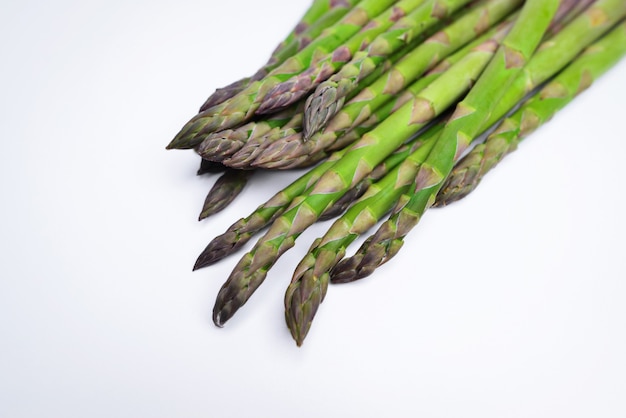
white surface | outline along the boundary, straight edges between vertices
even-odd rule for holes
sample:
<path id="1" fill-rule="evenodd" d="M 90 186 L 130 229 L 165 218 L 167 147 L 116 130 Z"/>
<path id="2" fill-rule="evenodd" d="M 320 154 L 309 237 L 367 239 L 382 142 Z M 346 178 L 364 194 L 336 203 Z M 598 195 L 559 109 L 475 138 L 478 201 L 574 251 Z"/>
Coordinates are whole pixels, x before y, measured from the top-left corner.
<path id="1" fill-rule="evenodd" d="M 209 240 L 291 180 L 294 174 L 257 176 L 232 207 L 203 224 L 194 219 L 215 176 L 195 177 L 198 160 L 192 152 L 167 151 L 163 148 L 213 89 L 255 71 L 309 3 L 305 0 L 140 2 L 13 1 L 0 4 L 0 126 L 3 148 L 0 158 L 0 417 L 416 417 L 626 417 L 626 264 L 622 237 L 626 234 L 623 157 L 626 153 L 623 129 L 626 60 L 526 142 L 463 203 L 428 213 L 396 258 L 372 277 L 357 284 L 331 287 L 303 347 L 297 349 L 284 325 L 282 300 L 291 272 L 313 238 L 324 233 L 326 224 L 303 233 L 296 247 L 282 258 L 249 303 L 221 330 L 209 320 L 215 295 L 239 257 L 232 257 L 211 268 L 191 273 L 191 265 Z"/>

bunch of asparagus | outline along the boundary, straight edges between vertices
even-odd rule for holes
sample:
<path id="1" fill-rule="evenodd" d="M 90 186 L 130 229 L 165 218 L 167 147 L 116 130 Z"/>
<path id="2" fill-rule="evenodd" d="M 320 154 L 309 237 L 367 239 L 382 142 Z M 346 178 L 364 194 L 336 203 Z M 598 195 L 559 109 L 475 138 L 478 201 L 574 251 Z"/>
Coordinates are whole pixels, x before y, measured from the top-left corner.
<path id="1" fill-rule="evenodd" d="M 310 167 L 307 172 L 210 242 L 197 259 L 194 269 L 206 267 L 237 251 L 254 236 L 268 229 L 240 260 L 218 293 L 213 312 L 214 323 L 221 327 L 248 301 L 279 257 L 292 246 L 303 231 L 317 221 L 337 218 L 325 235 L 315 240 L 295 271 L 285 293 L 285 318 L 296 344 L 302 345 L 330 283 L 348 283 L 371 275 L 377 267 L 390 260 L 401 249 L 404 237 L 414 228 L 429 207 L 447 205 L 466 196 L 521 140 L 544 123 L 626 54 L 626 1 L 616 0 L 316 0 L 262 68 L 253 75 L 216 90 L 166 148 L 193 149 L 202 157 L 199 173 L 224 172 L 207 196 L 199 219 L 205 218 L 229 205 L 256 171 Z M 388 217 L 351 257 L 345 257 L 348 246 L 386 216 Z"/>

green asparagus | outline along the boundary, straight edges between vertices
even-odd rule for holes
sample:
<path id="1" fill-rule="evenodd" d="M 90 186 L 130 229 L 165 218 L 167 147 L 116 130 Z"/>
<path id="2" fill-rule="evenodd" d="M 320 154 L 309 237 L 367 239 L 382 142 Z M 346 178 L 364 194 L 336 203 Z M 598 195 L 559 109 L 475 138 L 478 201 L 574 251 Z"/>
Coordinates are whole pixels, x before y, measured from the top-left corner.
<path id="1" fill-rule="evenodd" d="M 272 223 L 268 231 L 240 261 L 220 290 L 214 308 L 213 319 L 217 326 L 221 326 L 243 305 L 264 280 L 267 272 L 280 256 L 295 244 L 295 240 L 304 230 L 318 219 L 327 207 L 331 206 L 345 193 L 353 187 L 391 153 L 434 118 L 456 102 L 469 87 L 489 60 L 494 50 L 478 50 L 458 63 L 432 83 L 412 101 L 407 103 L 393 113 L 373 130 L 367 133 L 324 173 L 309 193 L 295 199 L 289 209 Z"/>
<path id="2" fill-rule="evenodd" d="M 555 36 L 541 46 L 535 55 L 499 101 L 495 109 L 484 126 L 488 127 L 495 123 L 519 102 L 523 97 L 563 68 L 583 49 L 605 33 L 626 15 L 626 4 L 617 0 L 600 0 L 583 14 L 574 20 Z M 422 166 L 425 170 L 418 174 L 418 186 L 406 207 L 396 213 L 369 239 L 361 247 L 353 257 L 342 260 L 334 270 L 332 276 L 337 277 L 336 281 L 349 281 L 364 277 L 372 273 L 376 267 L 387 261 L 396 254 L 403 242 L 403 238 L 417 223 L 425 211 L 433 204 L 436 196 L 442 186 L 442 179 L 447 178 L 451 169 L 449 158 L 458 159 L 461 154 L 450 151 L 448 155 L 433 151 Z M 440 173 L 439 181 L 433 176 L 427 176 L 434 172 Z M 467 145 L 468 138 L 464 138 L 461 148 Z M 399 228 L 395 226 L 401 219 L 403 227 Z"/>

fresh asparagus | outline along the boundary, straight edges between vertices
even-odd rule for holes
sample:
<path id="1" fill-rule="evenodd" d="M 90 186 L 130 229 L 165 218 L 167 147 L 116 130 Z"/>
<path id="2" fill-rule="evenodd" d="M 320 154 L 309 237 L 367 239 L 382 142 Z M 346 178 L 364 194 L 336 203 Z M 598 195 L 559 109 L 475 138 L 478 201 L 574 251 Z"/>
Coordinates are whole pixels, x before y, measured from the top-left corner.
<path id="1" fill-rule="evenodd" d="M 213 311 L 214 324 L 221 327 L 254 293 L 278 258 L 293 245 L 301 233 L 315 221 L 339 217 L 325 234 L 314 242 L 294 273 L 285 294 L 285 319 L 297 344 L 302 345 L 330 282 L 339 283 L 367 276 L 401 250 L 405 236 L 417 224 L 427 209 L 457 200 L 473 190 L 482 178 L 528 135 L 566 105 L 626 52 L 626 0 L 471 0 L 415 0 L 314 0 L 308 12 L 256 74 L 217 91 L 166 148 L 194 148 L 202 157 L 198 174 L 227 170 L 208 195 L 200 219 L 221 209 L 239 193 L 255 168 L 286 169 L 317 165 L 211 242 L 197 259 L 194 270 L 210 264 L 235 251 L 267 226 L 268 230 L 239 262 L 218 293 Z M 465 8 L 427 32 L 440 31 L 424 42 L 423 28 L 402 26 L 420 11 L 419 4 L 441 16 L 440 6 L 454 3 Z M 353 257 L 343 259 L 349 245 L 391 211 L 389 218 L 361 247 Z M 316 87 L 307 112 L 298 97 Z M 461 158 L 478 137 L 487 139 Z M 508 33 L 494 60 L 490 55 Z M 535 50 L 540 38 L 547 39 Z"/>
<path id="2" fill-rule="evenodd" d="M 310 192 L 295 199 L 285 213 L 274 221 L 267 232 L 246 255 L 242 258 L 218 293 L 213 313 L 213 319 L 216 325 L 221 326 L 243 305 L 263 281 L 269 269 L 284 252 L 293 246 L 297 237 L 309 226 L 317 220 L 327 207 L 331 206 L 345 193 L 367 175 L 391 153 L 428 123 L 457 101 L 470 86 L 489 60 L 492 52 L 478 50 L 458 63 L 432 83 L 412 101 L 405 104 L 393 113 L 373 130 L 367 133 L 321 176 Z"/>
<path id="3" fill-rule="evenodd" d="M 323 31 L 321 35 L 304 48 L 277 67 L 261 80 L 253 82 L 245 89 L 235 96 L 218 105 L 199 113 L 183 126 L 181 130 L 168 145 L 166 149 L 178 149 L 191 148 L 197 145 L 210 133 L 231 128 L 250 119 L 258 107 L 265 94 L 274 86 L 300 73 L 310 66 L 311 62 L 330 53 L 356 33 L 373 18 L 394 4 L 395 0 L 362 0 L 345 15 L 339 22 Z"/>
<path id="4" fill-rule="evenodd" d="M 626 15 L 626 3 L 616 0 L 600 0 L 565 27 L 556 35 L 540 47 L 523 71 L 501 98 L 484 126 L 489 127 L 501 118 L 530 92 L 563 68 L 587 46 L 605 33 Z M 354 256 L 343 260 L 337 265 L 331 274 L 331 281 L 338 282 L 352 281 L 369 275 L 379 266 L 394 256 L 402 245 L 404 236 L 415 226 L 423 214 L 434 202 L 437 194 L 442 186 L 442 180 L 448 176 L 451 168 L 450 158 L 454 162 L 461 154 L 450 151 L 446 154 L 436 154 L 434 150 L 422 166 L 426 170 L 419 173 L 418 186 L 406 207 L 399 210 L 386 222 L 379 229 L 374 235 L 367 239 Z M 461 151 L 472 138 L 463 138 L 464 142 L 458 145 Z M 398 227 L 398 221 L 402 221 L 402 227 Z M 437 178 L 431 173 L 437 173 Z"/>
<path id="5" fill-rule="evenodd" d="M 521 5 L 522 0 L 491 0 L 480 3 L 424 42 L 394 68 L 386 80 L 387 84 L 380 90 L 386 94 L 393 94 L 419 75 L 431 67 L 441 59 L 481 34 L 494 24 Z M 368 75 L 379 63 L 385 52 L 398 47 L 402 41 L 392 32 L 388 32 L 376 39 L 368 48 L 365 54 L 359 54 L 351 61 L 343 66 L 340 71 L 319 85 L 307 99 L 305 112 L 303 140 L 308 140 L 317 132 L 321 130 L 343 105 L 346 96 L 358 83 L 361 78 Z"/>
<path id="6" fill-rule="evenodd" d="M 555 114 L 569 103 L 626 54 L 626 23 L 622 23 L 604 38 L 585 51 L 580 58 L 570 65 L 512 115 L 499 124 L 498 128 L 482 143 L 474 147 L 454 168 L 437 195 L 435 206 L 443 206 L 463 198 L 477 187 L 483 177 L 507 155 L 516 149 L 520 142 L 539 127 L 550 120 Z"/>

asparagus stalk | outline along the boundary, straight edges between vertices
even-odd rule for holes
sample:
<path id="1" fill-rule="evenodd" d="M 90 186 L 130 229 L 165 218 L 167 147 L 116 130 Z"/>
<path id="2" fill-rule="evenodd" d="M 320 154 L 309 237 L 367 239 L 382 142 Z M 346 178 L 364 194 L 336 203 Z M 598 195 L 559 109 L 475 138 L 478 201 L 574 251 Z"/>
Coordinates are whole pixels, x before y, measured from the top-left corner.
<path id="1" fill-rule="evenodd" d="M 286 136 L 270 144 L 250 165 L 259 168 L 292 168 L 301 166 L 312 155 L 324 150 L 337 148 L 334 144 L 341 140 L 341 145 L 350 144 L 381 121 L 386 119 L 392 112 L 417 95 L 451 66 L 459 61 L 473 49 L 482 44 L 491 44 L 493 39 L 501 39 L 510 28 L 511 22 L 507 21 L 477 39 L 443 60 L 434 68 L 414 82 L 420 75 L 419 65 L 415 64 L 424 51 L 430 55 L 431 48 L 419 47 L 408 55 L 392 68 L 388 75 L 383 76 L 352 99 L 330 121 L 324 131 L 315 135 L 309 140 L 304 142 L 301 134 Z M 424 42 L 424 46 L 442 44 L 438 39 L 444 35 L 436 36 Z M 412 82 L 411 86 L 405 87 Z"/>
<path id="2" fill-rule="evenodd" d="M 221 177 L 216 181 L 205 199 L 201 212 L 198 220 L 202 220 L 222 210 L 232 202 L 239 194 L 242 191 L 253 172 L 246 170 L 227 169 Z"/>
<path id="3" fill-rule="evenodd" d="M 416 38 L 469 2 L 469 0 L 426 0 L 415 9 L 415 2 L 397 11 L 402 1 L 395 6 L 393 11 L 386 16 L 380 16 L 377 25 L 373 28 L 367 27 L 367 31 L 371 33 L 371 41 L 365 50 L 355 55 L 363 43 L 357 36 L 353 38 L 341 47 L 346 53 L 339 59 L 334 55 L 326 58 L 299 76 L 275 87 L 267 94 L 257 113 L 265 113 L 272 112 L 302 97 L 313 89 L 322 81 L 328 78 L 353 58 L 361 64 L 354 64 L 359 67 L 363 64 L 362 71 L 373 71 L 379 61 Z M 372 61 L 363 61 L 368 57 L 372 57 Z M 352 71 L 355 67 L 350 67 L 348 71 Z M 307 123 L 305 118 L 305 128 Z"/>
<path id="4" fill-rule="evenodd" d="M 256 72 L 253 76 L 244 78 L 234 82 L 227 86 L 219 89 L 204 102 L 199 111 L 201 112 L 221 103 L 242 91 L 252 82 L 261 80 L 272 70 L 299 51 L 320 35 L 323 30 L 338 22 L 354 6 L 361 0 L 315 0 L 298 23 L 289 34 L 276 48 L 271 55 L 267 63 Z"/>
<path id="5" fill-rule="evenodd" d="M 386 94 L 393 94 L 405 86 L 407 82 L 415 78 L 441 59 L 473 39 L 521 5 L 522 0 L 492 0 L 481 2 L 462 16 L 456 19 L 444 29 L 429 38 L 396 66 L 385 82 L 394 85 L 382 87 L 382 91 Z M 370 73 L 379 63 L 385 52 L 396 48 L 402 41 L 388 32 L 376 39 L 367 49 L 367 54 L 360 54 L 342 67 L 340 71 L 319 85 L 313 93 L 307 98 L 305 111 L 303 140 L 309 140 L 313 134 L 321 130 L 343 105 L 346 96 L 357 86 L 360 79 Z"/>
<path id="6" fill-rule="evenodd" d="M 352 8 L 339 22 L 323 31 L 321 35 L 300 51 L 273 70 L 263 79 L 252 83 L 244 90 L 235 96 L 218 105 L 199 113 L 187 122 L 166 148 L 171 149 L 178 149 L 191 148 L 200 143 L 208 134 L 233 127 L 250 119 L 259 105 L 265 94 L 274 86 L 300 73 L 310 66 L 313 61 L 330 53 L 355 34 L 373 18 L 391 6 L 396 1 L 392 0 L 362 0 L 359 4 Z"/>
<path id="7" fill-rule="evenodd" d="M 437 195 L 435 206 L 443 206 L 463 198 L 477 187 L 483 177 L 507 155 L 517 149 L 518 144 L 531 133 L 548 121 L 558 112 L 614 65 L 626 54 L 626 24 L 622 23 L 592 47 L 586 49 L 582 56 L 569 66 L 512 115 L 499 124 L 498 128 L 482 143 L 473 148 L 454 168 Z"/>
<path id="8" fill-rule="evenodd" d="M 498 121 L 531 91 L 551 77 L 564 67 L 587 46 L 605 33 L 626 15 L 626 3 L 616 0 L 600 0 L 591 7 L 538 49 L 532 59 L 498 102 L 484 127 L 490 126 Z M 361 247 L 354 256 L 343 260 L 337 265 L 331 274 L 333 283 L 351 281 L 368 276 L 379 266 L 394 256 L 402 245 L 404 236 L 415 226 L 425 211 L 434 203 L 436 195 L 443 184 L 442 180 L 449 175 L 451 168 L 450 158 L 457 159 L 461 153 L 436 154 L 435 149 L 424 163 L 418 175 L 416 190 L 408 204 L 392 216 Z M 461 151 L 472 138 L 463 138 L 463 142 L 458 145 Z M 437 178 L 431 173 L 438 173 Z"/>
<path id="9" fill-rule="evenodd" d="M 294 245 L 296 239 L 304 230 L 318 219 L 327 207 L 331 206 L 345 193 L 367 175 L 391 153 L 421 129 L 430 121 L 456 102 L 475 80 L 489 60 L 493 51 L 484 51 L 478 50 L 454 66 L 431 84 L 411 102 L 406 103 L 373 130 L 367 133 L 321 176 L 310 192 L 297 198 L 285 212 L 273 222 L 268 231 L 240 261 L 218 293 L 213 312 L 213 319 L 216 325 L 221 326 L 244 304 L 265 279 L 267 272 L 282 254 Z"/>

